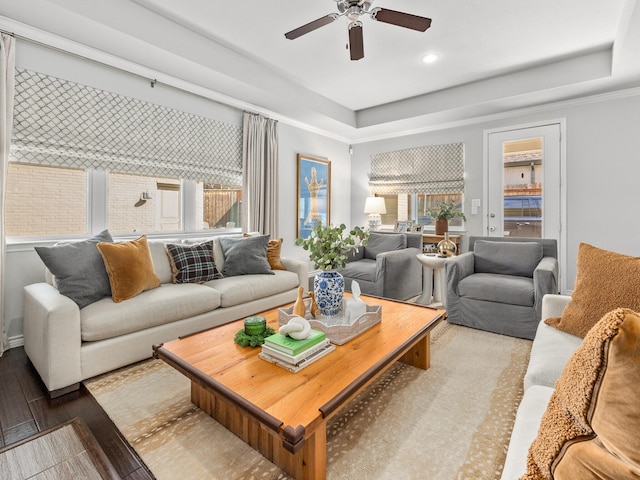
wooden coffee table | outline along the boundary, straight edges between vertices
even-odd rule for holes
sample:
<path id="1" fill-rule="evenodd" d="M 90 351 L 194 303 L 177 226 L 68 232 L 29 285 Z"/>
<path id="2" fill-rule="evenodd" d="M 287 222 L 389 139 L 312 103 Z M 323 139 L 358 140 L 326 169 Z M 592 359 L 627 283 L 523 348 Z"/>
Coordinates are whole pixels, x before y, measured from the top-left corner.
<path id="1" fill-rule="evenodd" d="M 191 379 L 191 398 L 192 402 L 293 477 L 300 479 L 326 479 L 326 422 L 338 412 L 356 395 L 398 360 L 425 370 L 430 366 L 430 330 L 442 319 L 445 312 L 418 305 L 364 296 L 360 298 L 369 304 L 382 306 L 382 322 L 297 373 L 292 373 L 259 358 L 260 348 L 242 348 L 234 343 L 233 336 L 244 325 L 241 320 L 153 347 L 155 355 Z M 277 308 L 260 314 L 266 317 L 268 324 L 277 330 Z"/>

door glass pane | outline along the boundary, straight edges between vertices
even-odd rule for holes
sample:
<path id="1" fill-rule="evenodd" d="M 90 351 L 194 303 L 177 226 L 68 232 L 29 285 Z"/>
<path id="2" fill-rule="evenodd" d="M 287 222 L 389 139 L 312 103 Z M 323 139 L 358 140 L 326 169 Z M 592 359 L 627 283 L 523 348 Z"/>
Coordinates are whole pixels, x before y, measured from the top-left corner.
<path id="1" fill-rule="evenodd" d="M 542 238 L 542 205 L 543 183 L 543 150 L 542 137 L 528 139 L 508 142 L 503 142 L 504 175 L 503 214 L 504 223 L 503 230 L 503 236 Z"/>

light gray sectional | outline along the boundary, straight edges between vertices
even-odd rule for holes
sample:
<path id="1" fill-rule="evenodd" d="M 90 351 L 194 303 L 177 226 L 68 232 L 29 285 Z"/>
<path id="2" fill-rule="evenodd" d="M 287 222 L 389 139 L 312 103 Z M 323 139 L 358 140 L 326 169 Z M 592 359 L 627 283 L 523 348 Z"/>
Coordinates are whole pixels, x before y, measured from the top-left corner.
<path id="1" fill-rule="evenodd" d="M 541 321 L 538 326 L 533 343 L 529 362 L 524 381 L 524 395 L 518 409 L 501 480 L 517 480 L 526 472 L 528 448 L 537 435 L 541 420 L 557 381 L 569 359 L 581 344 L 583 339 L 550 326 Z M 542 319 L 553 317 L 560 317 L 571 296 L 547 294 L 542 299 Z"/>
<path id="2" fill-rule="evenodd" d="M 107 372 L 150 357 L 153 345 L 216 326 L 294 301 L 297 297 L 298 286 L 308 286 L 308 263 L 285 258 L 280 259 L 287 270 L 274 270 L 274 274 L 254 274 L 233 276 L 212 280 L 202 284 L 191 283 L 173 284 L 171 267 L 165 248 L 166 242 L 179 243 L 185 241 L 174 240 L 149 240 L 149 247 L 155 271 L 161 283 L 160 287 L 146 291 L 117 304 L 109 297 L 105 297 L 81 309 L 75 302 L 58 291 L 50 274 L 45 282 L 29 285 L 24 288 L 24 335 L 26 352 L 53 397 L 77 389 L 82 380 Z M 218 237 L 210 237 L 199 241 L 214 239 L 217 268 L 222 271 L 224 266 Z"/>

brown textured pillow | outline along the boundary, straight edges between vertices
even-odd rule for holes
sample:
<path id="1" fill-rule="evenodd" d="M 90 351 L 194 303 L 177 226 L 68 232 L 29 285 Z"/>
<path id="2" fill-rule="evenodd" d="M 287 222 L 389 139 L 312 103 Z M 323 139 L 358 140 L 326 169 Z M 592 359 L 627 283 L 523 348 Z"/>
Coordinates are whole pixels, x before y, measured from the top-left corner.
<path id="1" fill-rule="evenodd" d="M 97 246 L 103 258 L 109 278 L 113 302 L 119 302 L 131 298 L 140 293 L 160 286 L 160 282 L 154 269 L 146 236 L 141 236 L 136 240 L 118 243 L 99 243 Z"/>
<path id="2" fill-rule="evenodd" d="M 286 270 L 285 266 L 282 263 L 280 258 L 281 250 L 283 239 L 282 238 L 278 239 L 269 241 L 266 254 L 267 260 L 272 270 Z"/>
<path id="3" fill-rule="evenodd" d="M 571 299 L 563 311 L 561 317 L 546 318 L 545 323 L 565 332 L 584 338 L 591 327 L 606 313 L 616 308 L 629 308 L 636 311 L 640 311 L 640 257 L 632 257 L 609 251 L 603 250 L 585 243 L 580 243 L 578 253 L 575 287 Z"/>
<path id="4" fill-rule="evenodd" d="M 594 479 L 636 480 L 640 475 L 640 315 L 629 309 L 616 309 L 606 314 L 588 333 L 583 342 L 570 359 L 558 381 L 540 425 L 538 435 L 529 448 L 526 473 L 520 480 L 554 479 L 559 480 Z"/>

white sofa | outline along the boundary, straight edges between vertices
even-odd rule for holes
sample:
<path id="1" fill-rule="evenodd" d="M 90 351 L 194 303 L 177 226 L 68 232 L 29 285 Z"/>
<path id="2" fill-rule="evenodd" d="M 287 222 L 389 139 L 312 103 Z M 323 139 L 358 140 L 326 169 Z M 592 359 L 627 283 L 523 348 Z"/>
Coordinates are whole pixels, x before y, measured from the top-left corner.
<path id="1" fill-rule="evenodd" d="M 165 242 L 182 243 L 178 239 L 168 240 L 149 240 L 149 247 L 155 271 L 161 283 L 160 287 L 143 292 L 132 298 L 116 304 L 109 296 L 80 309 L 74 301 L 59 293 L 51 276 L 47 275 L 47 281 L 26 286 L 24 290 L 24 333 L 25 351 L 41 377 L 51 396 L 55 397 L 79 388 L 80 381 L 150 357 L 153 345 L 229 322 L 294 301 L 297 297 L 298 286 L 308 286 L 308 263 L 282 257 L 286 270 L 274 270 L 275 274 L 241 275 L 212 280 L 203 284 L 187 283 L 173 285 L 171 266 L 165 250 Z M 197 241 L 214 239 L 214 252 L 219 244 L 216 236 Z"/>
<path id="2" fill-rule="evenodd" d="M 538 326 L 532 347 L 529 364 L 524 379 L 524 394 L 518 409 L 501 480 L 517 480 L 526 472 L 528 448 L 537 435 L 541 420 L 557 381 L 569 359 L 582 342 L 582 338 L 561 331 L 548 325 L 541 321 Z M 542 319 L 561 316 L 563 310 L 571 298 L 570 296 L 548 294 L 543 297 L 542 306 Z"/>

